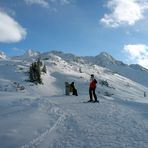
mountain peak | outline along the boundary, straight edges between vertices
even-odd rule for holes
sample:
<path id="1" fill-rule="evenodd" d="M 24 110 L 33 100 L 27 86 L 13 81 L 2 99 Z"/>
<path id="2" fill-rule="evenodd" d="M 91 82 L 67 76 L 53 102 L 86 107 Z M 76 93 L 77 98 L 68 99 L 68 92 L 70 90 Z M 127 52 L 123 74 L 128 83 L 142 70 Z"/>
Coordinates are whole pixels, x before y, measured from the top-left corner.
<path id="1" fill-rule="evenodd" d="M 112 56 L 106 52 L 102 52 L 98 55 L 103 56 Z"/>
<path id="2" fill-rule="evenodd" d="M 106 52 L 102 52 L 97 56 L 95 57 L 97 57 L 108 60 L 112 61 L 116 61 L 111 55 Z"/>
<path id="3" fill-rule="evenodd" d="M 6 55 L 4 52 L 0 51 L 0 59 L 6 59 L 7 56 Z"/>
<path id="4" fill-rule="evenodd" d="M 24 55 L 27 56 L 31 57 L 39 55 L 39 52 L 38 52 L 34 50 L 30 49 L 26 51 Z"/>
<path id="5" fill-rule="evenodd" d="M 96 59 L 96 60 L 99 65 L 104 66 L 112 64 L 115 64 L 116 62 L 116 61 L 111 55 L 106 52 L 102 52 L 94 58 Z"/>

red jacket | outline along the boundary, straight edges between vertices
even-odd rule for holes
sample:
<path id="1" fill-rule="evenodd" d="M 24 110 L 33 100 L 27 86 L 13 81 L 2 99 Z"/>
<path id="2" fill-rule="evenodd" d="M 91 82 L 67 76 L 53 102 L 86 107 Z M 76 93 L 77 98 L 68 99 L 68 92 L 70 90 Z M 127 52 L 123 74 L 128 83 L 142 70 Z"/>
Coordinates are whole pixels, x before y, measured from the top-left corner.
<path id="1" fill-rule="evenodd" d="M 97 83 L 95 79 L 91 81 L 89 86 L 91 89 L 95 89 L 96 87 L 96 83 Z"/>

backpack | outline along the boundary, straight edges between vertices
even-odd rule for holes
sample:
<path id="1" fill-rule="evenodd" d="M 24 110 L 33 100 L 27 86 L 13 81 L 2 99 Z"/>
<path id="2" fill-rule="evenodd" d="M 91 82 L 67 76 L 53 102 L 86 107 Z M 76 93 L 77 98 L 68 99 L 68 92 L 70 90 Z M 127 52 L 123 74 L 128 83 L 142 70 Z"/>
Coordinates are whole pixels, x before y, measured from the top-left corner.
<path id="1" fill-rule="evenodd" d="M 98 80 L 94 79 L 94 82 L 97 83 L 97 81 Z"/>

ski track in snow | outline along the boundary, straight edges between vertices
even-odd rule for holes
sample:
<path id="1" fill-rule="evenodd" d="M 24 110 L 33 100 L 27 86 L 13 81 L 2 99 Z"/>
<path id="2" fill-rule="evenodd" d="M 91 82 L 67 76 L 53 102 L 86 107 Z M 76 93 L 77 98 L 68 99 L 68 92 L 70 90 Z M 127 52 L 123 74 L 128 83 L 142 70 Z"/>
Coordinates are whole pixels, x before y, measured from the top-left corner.
<path id="1" fill-rule="evenodd" d="M 82 142 L 82 138 L 81 137 L 80 140 L 81 142 L 74 142 L 74 138 L 77 141 L 79 141 L 79 139 L 77 139 L 78 135 L 80 137 L 81 133 L 79 126 L 73 118 L 72 115 L 65 112 L 56 105 L 54 103 L 50 103 L 49 99 L 48 101 L 43 100 L 49 105 L 50 104 L 50 107 L 47 109 L 50 114 L 55 114 L 59 117 L 51 127 L 45 129 L 44 132 L 39 134 L 28 143 L 20 147 L 23 148 L 41 147 L 52 147 L 56 148 L 61 147 L 61 148 L 70 147 L 80 147 L 83 145 L 81 144 L 85 145 L 88 143 L 86 142 Z M 67 137 L 65 140 L 65 136 Z M 43 101 L 42 102 L 44 105 Z M 65 133 L 62 132 L 64 131 Z M 60 139 L 62 140 L 59 140 Z"/>
<path id="2" fill-rule="evenodd" d="M 23 148 L 36 147 L 42 142 L 43 142 L 46 137 L 54 130 L 59 126 L 60 126 L 60 123 L 63 122 L 64 118 L 64 116 L 59 117 L 58 119 L 52 127 L 45 130 L 45 132 L 44 132 L 39 135 L 37 135 L 39 136 L 35 138 L 29 142 L 30 143 L 23 146 L 20 147 Z"/>
<path id="3" fill-rule="evenodd" d="M 88 96 L 84 95 L 85 96 L 81 95 L 77 97 L 73 96 L 69 96 L 37 97 L 32 98 L 30 97 L 25 97 L 21 99 L 16 99 L 8 102 L 3 99 L 0 106 L 0 117 L 1 121 L 0 126 L 1 126 L 0 141 L 1 145 L 5 148 L 13 147 L 30 148 L 98 148 L 148 148 L 148 114 L 147 107 L 148 109 L 148 104 L 144 103 L 145 104 L 130 101 L 126 101 L 111 97 L 99 96 L 100 103 L 82 103 L 87 100 Z M 20 135 L 16 133 L 20 131 Z M 4 141 L 1 140 L 5 137 Z M 8 139 L 9 143 L 7 144 Z"/>
<path id="4" fill-rule="evenodd" d="M 54 124 L 50 127 L 45 129 L 44 132 L 40 133 L 35 137 L 27 144 L 24 144 L 21 148 L 47 147 L 48 148 L 73 148 L 77 147 L 94 148 L 133 148 L 131 147 L 138 148 L 147 148 L 148 146 L 147 137 L 148 139 L 148 129 L 147 118 L 143 118 L 143 116 L 136 110 L 127 107 L 124 103 L 111 101 L 113 100 L 100 99 L 100 104 L 96 103 L 82 103 L 83 101 L 82 97 L 78 98 L 70 97 L 52 97 L 49 99 L 41 98 L 39 102 L 45 107 L 47 107 L 48 113 L 56 114 L 58 117 Z"/>

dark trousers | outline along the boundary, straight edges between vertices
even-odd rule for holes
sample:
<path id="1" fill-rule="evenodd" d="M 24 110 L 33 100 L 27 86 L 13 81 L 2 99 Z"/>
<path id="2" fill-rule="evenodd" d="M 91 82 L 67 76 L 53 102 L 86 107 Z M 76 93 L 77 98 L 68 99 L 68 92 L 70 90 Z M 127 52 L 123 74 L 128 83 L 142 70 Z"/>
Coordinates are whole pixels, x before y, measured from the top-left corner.
<path id="1" fill-rule="evenodd" d="M 95 89 L 89 88 L 89 92 L 90 100 L 91 102 L 93 100 L 93 96 L 96 102 L 97 101 L 97 97 L 95 91 Z"/>
<path id="2" fill-rule="evenodd" d="M 78 96 L 77 89 L 73 89 L 73 95 Z"/>

